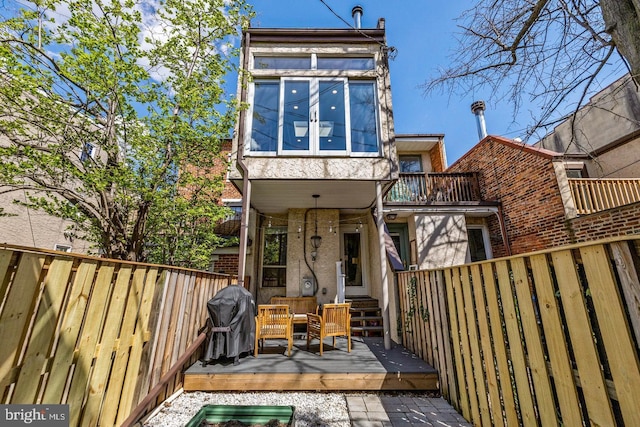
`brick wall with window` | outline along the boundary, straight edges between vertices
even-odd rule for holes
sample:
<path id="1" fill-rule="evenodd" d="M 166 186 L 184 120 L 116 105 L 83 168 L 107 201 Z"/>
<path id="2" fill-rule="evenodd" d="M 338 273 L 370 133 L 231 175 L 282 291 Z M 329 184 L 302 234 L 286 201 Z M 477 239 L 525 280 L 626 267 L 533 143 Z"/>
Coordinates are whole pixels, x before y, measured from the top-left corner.
<path id="1" fill-rule="evenodd" d="M 502 138 L 487 137 L 446 170 L 449 172 L 479 172 L 479 182 L 482 200 L 501 202 L 503 218 L 512 254 L 524 253 L 549 247 L 553 241 L 551 236 L 564 232 L 564 210 L 552 162 L 552 152 L 538 150 Z M 495 215 L 488 218 L 491 243 L 495 257 L 508 255 L 502 241 L 502 236 L 498 219 Z"/>
<path id="2" fill-rule="evenodd" d="M 238 271 L 238 254 L 219 254 L 217 259 L 214 264 L 214 272 L 235 275 L 237 275 Z"/>
<path id="3" fill-rule="evenodd" d="M 632 205 L 570 220 L 566 219 L 552 160 L 555 153 L 545 150 L 541 150 L 499 137 L 488 136 L 447 169 L 447 172 L 479 172 L 479 181 L 482 200 L 501 202 L 503 218 L 512 254 L 525 253 L 561 245 L 620 235 L 640 233 L 640 204 Z M 507 255 L 502 239 L 500 224 L 496 215 L 491 215 L 487 220 L 491 242 L 495 258 Z"/>

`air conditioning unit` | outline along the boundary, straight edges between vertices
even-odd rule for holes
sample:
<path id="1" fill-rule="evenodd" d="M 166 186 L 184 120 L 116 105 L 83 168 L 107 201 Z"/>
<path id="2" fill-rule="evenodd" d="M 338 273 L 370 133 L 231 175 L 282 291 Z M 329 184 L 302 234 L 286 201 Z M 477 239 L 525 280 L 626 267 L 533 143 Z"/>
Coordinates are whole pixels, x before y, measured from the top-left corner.
<path id="1" fill-rule="evenodd" d="M 313 278 L 309 277 L 305 277 L 302 279 L 301 286 L 301 295 L 304 296 L 313 296 L 315 293 L 315 282 Z"/>

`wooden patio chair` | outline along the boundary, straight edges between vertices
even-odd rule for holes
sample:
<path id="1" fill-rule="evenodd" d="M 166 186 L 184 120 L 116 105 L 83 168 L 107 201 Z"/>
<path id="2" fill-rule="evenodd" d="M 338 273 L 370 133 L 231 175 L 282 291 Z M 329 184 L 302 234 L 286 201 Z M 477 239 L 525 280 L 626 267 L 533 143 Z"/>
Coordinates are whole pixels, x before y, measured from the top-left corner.
<path id="1" fill-rule="evenodd" d="M 315 314 L 311 313 L 307 313 L 307 350 L 312 339 L 316 338 L 320 340 L 319 350 L 321 357 L 323 353 L 323 340 L 327 337 L 333 337 L 333 346 L 335 347 L 336 337 L 343 336 L 347 338 L 348 342 L 348 352 L 351 352 L 351 322 L 350 307 L 351 303 L 343 303 L 339 304 L 324 304 L 322 308 L 322 315 L 319 315 L 317 309 Z"/>
<path id="2" fill-rule="evenodd" d="M 291 356 L 291 351 L 293 343 L 293 315 L 290 313 L 288 305 L 258 305 L 258 312 L 256 318 L 256 326 L 255 339 L 254 356 L 258 357 L 259 345 L 263 348 L 265 339 L 287 339 L 288 356 Z"/>

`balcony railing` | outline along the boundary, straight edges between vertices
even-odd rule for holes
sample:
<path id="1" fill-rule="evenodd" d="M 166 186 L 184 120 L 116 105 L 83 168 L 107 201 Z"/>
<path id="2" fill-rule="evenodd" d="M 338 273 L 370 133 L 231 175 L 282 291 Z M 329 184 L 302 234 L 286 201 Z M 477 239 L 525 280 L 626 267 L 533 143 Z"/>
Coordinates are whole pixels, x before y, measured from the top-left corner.
<path id="1" fill-rule="evenodd" d="M 444 204 L 451 203 L 481 201 L 477 173 L 466 173 L 401 173 L 399 179 L 387 194 L 385 198 L 385 203 L 396 203 L 417 204 L 440 203 Z"/>
<path id="2" fill-rule="evenodd" d="M 217 234 L 221 236 L 239 236 L 240 232 L 241 222 L 242 217 L 240 212 L 234 212 L 222 220 L 215 226 L 214 231 Z"/>
<path id="3" fill-rule="evenodd" d="M 575 206 L 577 215 L 581 215 L 593 213 L 633 203 L 640 202 L 640 179 L 568 179 Z"/>

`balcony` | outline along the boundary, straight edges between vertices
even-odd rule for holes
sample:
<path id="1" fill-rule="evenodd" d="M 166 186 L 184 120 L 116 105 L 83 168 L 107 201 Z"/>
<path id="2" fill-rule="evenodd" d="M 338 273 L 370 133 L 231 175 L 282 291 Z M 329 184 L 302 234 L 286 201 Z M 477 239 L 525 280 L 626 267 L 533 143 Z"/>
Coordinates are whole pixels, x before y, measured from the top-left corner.
<path id="1" fill-rule="evenodd" d="M 384 202 L 388 204 L 408 204 L 413 205 L 436 204 L 445 205 L 458 204 L 462 202 L 476 202 L 481 201 L 477 172 L 467 173 L 401 173 L 398 180 L 385 197 Z"/>
<path id="2" fill-rule="evenodd" d="M 239 237 L 242 217 L 241 212 L 233 212 L 228 216 L 215 225 L 214 229 L 214 233 L 220 236 L 233 237 Z"/>
<path id="3" fill-rule="evenodd" d="M 640 202 L 640 178 L 620 179 L 592 179 L 582 178 L 580 179 L 568 179 L 577 215 L 584 215 L 598 212 L 629 204 Z"/>

